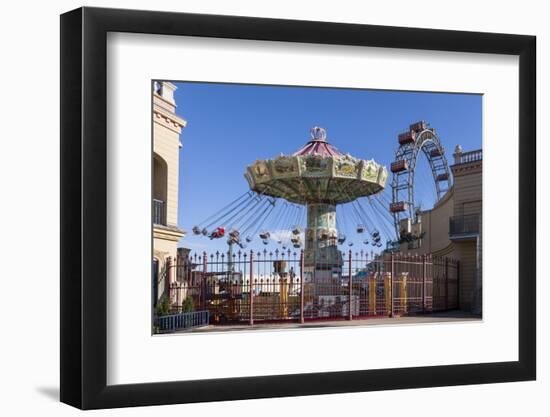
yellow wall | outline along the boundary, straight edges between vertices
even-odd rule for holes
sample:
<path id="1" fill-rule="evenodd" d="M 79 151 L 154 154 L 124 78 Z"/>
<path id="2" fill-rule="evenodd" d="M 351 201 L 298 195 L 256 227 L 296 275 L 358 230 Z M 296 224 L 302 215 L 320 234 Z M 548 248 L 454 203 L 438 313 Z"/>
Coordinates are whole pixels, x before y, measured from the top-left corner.
<path id="1" fill-rule="evenodd" d="M 435 207 L 431 210 L 424 211 L 421 216 L 422 218 L 422 230 L 425 234 L 420 247 L 416 252 L 419 254 L 427 254 L 448 255 L 448 248 L 450 244 L 448 233 L 449 227 L 449 219 L 453 214 L 454 205 L 453 194 L 452 188 Z"/>
<path id="2" fill-rule="evenodd" d="M 476 291 L 476 286 L 481 286 L 481 282 L 476 282 L 482 279 L 482 203 L 482 165 L 480 161 L 472 163 L 453 166 L 453 170 L 455 187 L 455 199 L 454 216 L 479 214 L 479 219 L 480 231 L 478 241 L 474 239 L 467 241 L 455 242 L 456 246 L 460 249 L 461 257 L 461 305 L 465 309 L 477 309 L 476 302 L 480 306 L 481 300 L 476 298 L 478 295 Z"/>
<path id="3" fill-rule="evenodd" d="M 175 259 L 177 255 L 177 245 L 180 238 L 186 233 L 178 227 L 179 164 L 180 138 L 181 131 L 186 125 L 186 121 L 175 114 L 176 104 L 173 98 L 173 91 L 177 88 L 172 84 L 165 81 L 154 87 L 153 102 L 153 147 L 154 157 L 159 159 L 166 164 L 166 178 L 156 178 L 163 170 L 153 170 L 153 183 L 155 187 L 165 190 L 165 192 L 151 196 L 165 201 L 166 209 L 166 225 L 153 225 L 153 255 L 159 262 L 159 277 L 158 290 L 159 298 L 165 294 L 169 284 L 162 272 L 165 268 L 167 257 Z"/>
<path id="4" fill-rule="evenodd" d="M 155 117 L 154 130 L 153 129 L 154 141 L 154 153 L 158 155 L 167 165 L 166 199 L 166 219 L 168 225 L 177 225 L 178 201 L 179 154 L 179 144 L 180 142 L 179 133 L 175 130 L 168 128 L 166 121 L 163 121 L 161 117 Z"/>
<path id="5" fill-rule="evenodd" d="M 481 213 L 482 209 L 482 174 L 480 166 L 479 169 L 463 170 L 458 171 L 458 169 L 453 170 L 459 175 L 455 175 L 454 180 L 455 196 L 454 215 L 464 215 Z"/>
<path id="6" fill-rule="evenodd" d="M 482 266 L 481 258 L 482 238 L 481 218 L 482 208 L 482 161 L 477 161 L 470 163 L 452 165 L 452 170 L 454 179 L 452 188 L 432 209 L 422 212 L 422 230 L 425 234 L 419 248 L 409 250 L 406 243 L 401 245 L 401 252 L 424 254 L 430 253 L 437 256 L 447 256 L 458 260 L 460 264 L 460 293 L 459 297 L 461 309 L 467 311 L 478 311 L 481 307 L 480 291 L 476 291 L 476 287 L 481 288 Z M 449 232 L 449 219 L 453 216 L 472 215 L 479 214 L 480 220 L 480 232 L 478 238 L 474 237 L 464 240 L 450 239 Z"/>

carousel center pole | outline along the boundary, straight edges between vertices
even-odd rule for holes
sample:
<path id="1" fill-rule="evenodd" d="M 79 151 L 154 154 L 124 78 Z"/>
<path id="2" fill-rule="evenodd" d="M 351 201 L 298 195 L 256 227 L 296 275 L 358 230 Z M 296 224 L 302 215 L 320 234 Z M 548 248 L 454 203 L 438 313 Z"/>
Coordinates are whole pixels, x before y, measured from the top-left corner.
<path id="1" fill-rule="evenodd" d="M 309 271 L 319 271 L 323 270 L 330 271 L 337 266 L 341 266 L 341 262 L 338 255 L 337 240 L 336 215 L 336 205 L 325 203 L 309 203 L 307 206 L 307 223 L 304 254 L 305 258 L 305 265 Z"/>

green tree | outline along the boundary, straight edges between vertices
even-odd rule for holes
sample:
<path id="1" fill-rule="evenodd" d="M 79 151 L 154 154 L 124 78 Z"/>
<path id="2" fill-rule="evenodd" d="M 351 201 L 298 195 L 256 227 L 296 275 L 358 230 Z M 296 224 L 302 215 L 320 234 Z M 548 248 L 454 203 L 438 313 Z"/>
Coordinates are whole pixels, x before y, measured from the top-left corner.
<path id="1" fill-rule="evenodd" d="M 183 301 L 182 306 L 182 312 L 190 312 L 195 311 L 194 303 L 192 298 L 190 297 L 188 297 Z"/>
<path id="2" fill-rule="evenodd" d="M 161 300 L 157 303 L 155 310 L 157 315 L 160 316 L 166 315 L 170 313 L 170 304 L 168 298 L 164 295 Z"/>

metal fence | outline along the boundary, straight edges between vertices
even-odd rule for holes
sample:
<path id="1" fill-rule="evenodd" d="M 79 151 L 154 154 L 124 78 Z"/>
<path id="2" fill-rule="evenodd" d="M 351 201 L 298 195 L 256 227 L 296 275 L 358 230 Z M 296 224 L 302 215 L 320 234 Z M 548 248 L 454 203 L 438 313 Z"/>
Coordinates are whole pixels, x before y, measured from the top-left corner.
<path id="1" fill-rule="evenodd" d="M 325 265 L 317 263 L 315 267 L 304 265 L 304 252 L 276 251 L 270 252 L 203 253 L 175 259 L 168 264 L 169 299 L 174 313 L 186 308 L 209 311 L 211 324 L 271 322 L 353 319 L 379 316 L 407 315 L 454 309 L 458 308 L 458 289 L 459 263 L 454 259 L 424 255 L 408 255 L 397 253 L 389 253 L 374 256 L 363 251 L 340 253 L 337 260 L 327 261 Z"/>
<path id="2" fill-rule="evenodd" d="M 154 325 L 157 332 L 173 332 L 177 330 L 182 330 L 195 328 L 205 326 L 209 324 L 209 311 L 196 311 L 194 312 L 190 312 L 166 315 L 155 317 Z"/>

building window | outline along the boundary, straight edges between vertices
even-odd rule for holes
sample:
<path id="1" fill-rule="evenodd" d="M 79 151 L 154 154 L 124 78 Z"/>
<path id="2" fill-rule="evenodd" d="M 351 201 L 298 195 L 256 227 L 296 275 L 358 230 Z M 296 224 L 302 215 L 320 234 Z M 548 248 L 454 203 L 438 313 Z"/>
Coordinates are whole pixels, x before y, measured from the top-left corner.
<path id="1" fill-rule="evenodd" d="M 152 211 L 153 219 L 152 218 L 153 224 L 166 225 L 167 197 L 167 181 L 168 171 L 166 161 L 155 153 L 153 159 L 154 163 L 153 172 L 153 207 Z"/>

